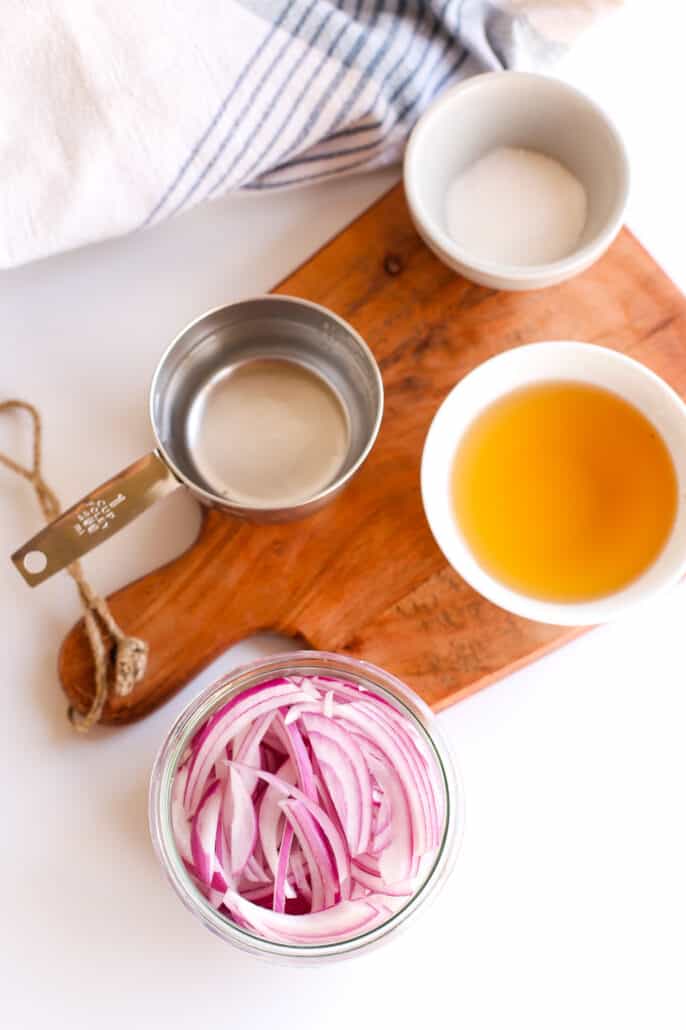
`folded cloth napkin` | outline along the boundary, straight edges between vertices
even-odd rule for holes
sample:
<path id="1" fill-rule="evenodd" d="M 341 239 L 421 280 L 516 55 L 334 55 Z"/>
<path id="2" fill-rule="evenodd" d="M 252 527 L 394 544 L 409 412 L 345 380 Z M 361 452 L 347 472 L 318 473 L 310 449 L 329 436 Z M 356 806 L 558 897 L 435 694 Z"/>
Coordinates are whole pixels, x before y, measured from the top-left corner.
<path id="1" fill-rule="evenodd" d="M 150 0 L 132 5 L 100 0 L 3 0 L 0 21 L 3 59 L 0 63 L 0 267 L 12 266 L 91 241 L 149 226 L 197 203 L 236 189 L 269 190 L 317 181 L 331 175 L 367 169 L 398 160 L 412 123 L 442 90 L 464 76 L 491 69 L 544 66 L 599 9 L 618 0 L 337 0 Z"/>

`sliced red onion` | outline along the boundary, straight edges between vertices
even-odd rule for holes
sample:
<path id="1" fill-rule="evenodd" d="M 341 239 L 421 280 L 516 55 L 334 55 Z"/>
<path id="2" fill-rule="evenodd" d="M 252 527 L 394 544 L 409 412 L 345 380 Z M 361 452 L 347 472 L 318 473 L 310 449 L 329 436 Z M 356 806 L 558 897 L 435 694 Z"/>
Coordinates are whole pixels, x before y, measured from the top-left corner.
<path id="1" fill-rule="evenodd" d="M 315 753 L 317 755 L 317 746 L 312 737 L 314 733 L 327 738 L 345 753 L 346 757 L 352 768 L 357 784 L 357 789 L 348 784 L 347 797 L 352 793 L 358 795 L 358 817 L 355 821 L 359 827 L 359 835 L 355 841 L 351 841 L 352 854 L 363 852 L 368 846 L 371 829 L 372 810 L 371 805 L 372 786 L 368 766 L 361 750 L 354 738 L 343 730 L 335 721 L 315 713 L 303 714 L 302 720 Z"/>
<path id="2" fill-rule="evenodd" d="M 417 738 L 410 734 L 408 727 L 414 728 L 393 709 L 389 706 L 383 709 L 377 709 L 367 701 L 360 704 L 372 718 L 385 721 L 391 733 L 395 734 L 397 742 L 402 749 L 409 762 L 415 777 L 419 782 L 420 794 L 429 818 L 429 844 L 433 847 L 438 847 L 440 834 L 439 819 L 435 792 L 428 775 L 426 759 L 417 746 Z"/>
<path id="3" fill-rule="evenodd" d="M 252 855 L 244 867 L 239 881 L 241 885 L 246 884 L 251 887 L 255 885 L 271 885 L 273 882 L 271 875 L 265 875 L 261 869 L 254 863 Z"/>
<path id="4" fill-rule="evenodd" d="M 311 885 L 307 878 L 307 873 L 302 851 L 299 847 L 292 847 L 291 852 L 291 860 L 290 865 L 292 870 L 297 891 L 307 899 L 311 901 L 312 894 Z"/>
<path id="5" fill-rule="evenodd" d="M 340 829 L 344 832 L 342 824 L 340 820 L 337 808 L 333 800 L 333 795 L 330 791 L 343 790 L 334 782 L 337 778 L 334 771 L 330 777 L 331 783 L 325 785 L 320 765 L 317 761 L 317 770 L 314 775 L 317 794 L 317 802 Z"/>
<path id="6" fill-rule="evenodd" d="M 389 799 L 382 794 L 380 802 L 375 806 L 372 824 L 372 835 L 377 835 L 383 831 L 391 822 L 391 808 Z"/>
<path id="7" fill-rule="evenodd" d="M 434 809 L 435 822 L 437 827 L 443 817 L 442 806 L 438 812 L 438 801 L 442 802 L 443 791 L 435 761 L 429 761 L 426 752 L 426 745 L 415 726 L 406 717 L 383 698 L 371 695 L 361 686 L 336 680 L 329 677 L 313 677 L 309 682 L 311 686 L 327 690 L 327 694 L 333 690 L 336 695 L 355 701 L 366 701 L 373 705 L 371 710 L 376 717 L 385 719 L 394 724 L 393 729 L 403 737 L 409 738 L 410 745 L 414 745 L 414 751 L 417 761 L 417 771 L 419 776 L 428 780 L 428 795 L 429 803 Z M 440 826 L 434 844 L 438 847 Z"/>
<path id="8" fill-rule="evenodd" d="M 250 872 L 257 882 L 271 882 L 271 874 L 266 868 L 261 846 L 258 838 L 256 841 L 253 853 L 249 858 L 244 869 L 244 873 Z"/>
<path id="9" fill-rule="evenodd" d="M 370 853 L 373 855 L 379 855 L 391 843 L 393 835 L 393 827 L 390 819 L 385 823 L 384 827 L 373 836 L 370 847 Z"/>
<path id="10" fill-rule="evenodd" d="M 333 807 L 344 830 L 350 854 L 355 854 L 359 849 L 359 842 L 361 823 L 362 797 L 352 764 L 344 751 L 337 744 L 321 734 L 311 732 L 308 737 L 321 772 L 324 788 L 333 803 Z"/>
<path id="11" fill-rule="evenodd" d="M 247 900 L 256 902 L 268 899 L 273 899 L 274 893 L 274 888 L 272 883 L 255 886 L 246 887 L 240 889 L 240 895 Z"/>
<path id="12" fill-rule="evenodd" d="M 388 884 L 406 880 L 411 874 L 413 847 L 412 827 L 407 794 L 395 769 L 386 765 L 370 755 L 368 759 L 371 770 L 389 800 L 392 814 L 390 826 L 391 834 L 389 842 L 379 853 L 379 870 L 382 877 Z"/>
<path id="13" fill-rule="evenodd" d="M 305 793 L 274 774 L 270 774 L 260 770 L 256 774 L 285 795 L 301 802 L 308 813 L 319 825 L 325 842 L 331 849 L 337 868 L 341 894 L 345 896 L 346 887 L 350 877 L 350 857 L 342 835 L 334 823 L 321 806 L 311 800 Z M 232 767 L 240 767 L 239 763 L 233 762 Z"/>
<path id="14" fill-rule="evenodd" d="M 260 749 L 260 756 L 257 764 L 271 772 L 276 772 L 283 761 L 283 756 L 280 751 L 276 750 L 263 740 Z"/>
<path id="15" fill-rule="evenodd" d="M 231 808 L 232 816 L 230 833 L 231 849 L 231 871 L 234 876 L 238 876 L 246 865 L 255 844 L 257 833 L 257 822 L 250 792 L 246 784 L 243 774 L 232 764 L 229 777 L 232 803 Z"/>
<path id="16" fill-rule="evenodd" d="M 285 889 L 289 865 L 291 848 L 293 843 L 294 833 L 292 825 L 287 825 L 284 831 L 279 852 L 278 862 L 273 894 L 273 908 L 274 912 L 283 913 L 285 910 Z"/>
<path id="17" fill-rule="evenodd" d="M 379 921 L 379 910 L 382 903 L 373 895 L 355 901 L 349 900 L 335 905 L 328 909 L 297 916 L 272 912 L 247 901 L 230 888 L 224 896 L 223 902 L 232 914 L 241 917 L 250 928 L 269 939 L 289 943 L 315 944 L 349 938 L 370 928 Z"/>
<path id="18" fill-rule="evenodd" d="M 243 762 L 249 766 L 260 766 L 260 748 L 262 741 L 274 718 L 274 713 L 268 713 L 247 727 L 243 735 L 240 746 L 235 739 L 231 756 Z M 251 793 L 256 785 L 256 778 L 245 772 L 244 779 L 248 789 Z"/>
<path id="19" fill-rule="evenodd" d="M 284 818 L 280 803 L 283 798 L 283 791 L 278 789 L 274 784 L 269 784 L 260 804 L 258 824 L 260 841 L 264 854 L 266 863 L 271 872 L 272 877 L 276 876 L 278 861 L 278 846 L 283 830 Z M 291 784 L 295 778 L 295 770 L 292 762 L 289 758 L 278 770 L 278 780 Z"/>
<path id="20" fill-rule="evenodd" d="M 351 702 L 346 708 L 345 715 L 346 721 L 357 727 L 361 734 L 369 740 L 384 757 L 386 766 L 393 769 L 399 781 L 409 809 L 412 829 L 412 843 L 418 853 L 423 854 L 430 846 L 428 838 L 427 816 L 423 802 L 423 797 L 418 794 L 418 782 L 404 750 L 398 743 L 397 738 L 378 716 L 377 710 L 372 716 L 368 710 L 369 706 L 363 709 L 360 702 Z"/>
<path id="21" fill-rule="evenodd" d="M 297 726 L 291 723 L 287 724 L 280 712 L 274 717 L 274 731 L 284 745 L 286 752 L 290 757 L 296 770 L 296 780 L 301 786 L 302 791 L 313 801 L 317 801 L 317 795 L 311 762 Z M 241 761 L 240 755 L 236 754 L 236 760 Z"/>
<path id="22" fill-rule="evenodd" d="M 189 773 L 186 790 L 187 809 L 190 813 L 197 808 L 202 796 L 204 782 L 212 766 L 221 755 L 227 744 L 232 741 L 239 732 L 256 718 L 281 707 L 302 701 L 305 687 L 297 688 L 285 680 L 269 687 L 264 687 L 244 699 L 241 694 L 235 700 L 235 704 L 229 703 L 220 718 L 213 717 L 214 722 L 212 728 L 200 745 L 194 757 Z M 318 700 L 319 696 L 315 690 L 311 695 L 311 700 Z"/>
<path id="23" fill-rule="evenodd" d="M 188 764 L 180 767 L 177 771 L 172 788 L 171 799 L 171 816 L 173 833 L 180 856 L 187 862 L 192 864 L 193 860 L 191 848 L 191 825 L 187 819 L 183 805 L 183 799 L 188 773 Z"/>
<path id="24" fill-rule="evenodd" d="M 314 944 L 345 939 L 377 926 L 408 902 L 430 870 L 440 843 L 445 813 L 442 779 L 433 752 L 408 716 L 368 689 L 331 677 L 279 677 L 251 688 L 221 707 L 198 729 L 183 756 L 171 789 L 171 823 L 180 856 L 207 901 L 244 928 L 276 942 Z"/>
<path id="25" fill-rule="evenodd" d="M 388 884 L 382 875 L 374 875 L 353 862 L 352 871 L 353 880 L 357 883 L 376 893 L 399 897 L 410 896 L 414 893 L 414 881 L 409 879 Z"/>
<path id="26" fill-rule="evenodd" d="M 336 880 L 333 865 L 312 817 L 299 801 L 290 802 L 282 801 L 281 806 L 288 819 L 302 851 L 308 869 L 312 890 L 311 911 L 315 912 L 333 906 L 336 900 Z"/>
<path id="27" fill-rule="evenodd" d="M 367 853 L 356 857 L 351 864 L 351 874 L 354 866 L 356 870 L 361 870 L 376 876 L 379 876 L 379 869 L 378 858 L 375 856 Z"/>
<path id="28" fill-rule="evenodd" d="M 211 884 L 212 888 L 223 892 L 230 886 L 235 885 L 229 869 L 228 850 L 224 829 L 220 815 L 218 813 L 215 842 L 214 869 Z"/>
<path id="29" fill-rule="evenodd" d="M 212 888 L 207 891 L 207 896 L 208 900 L 213 907 L 217 909 L 223 904 L 223 892 Z"/>
<path id="30" fill-rule="evenodd" d="M 359 882 L 353 880 L 353 885 L 351 893 L 351 900 L 357 900 L 361 898 L 366 898 L 369 894 L 369 890 Z"/>
<path id="31" fill-rule="evenodd" d="M 289 682 L 284 679 L 272 682 L 255 685 L 233 698 L 211 715 L 202 727 L 197 731 L 192 739 L 190 746 L 191 755 L 190 759 L 189 772 L 193 769 L 199 752 L 217 723 L 232 709 L 237 705 L 239 701 L 244 701 L 269 686 Z M 184 804 L 188 803 L 188 781 L 184 793 Z"/>
<path id="32" fill-rule="evenodd" d="M 215 846 L 221 801 L 221 795 L 219 791 L 220 782 L 216 779 L 207 790 L 199 805 L 192 822 L 190 835 L 193 864 L 198 878 L 205 884 L 210 886 L 215 868 Z"/>
<path id="33" fill-rule="evenodd" d="M 333 766 L 324 760 L 320 754 L 316 756 L 319 773 L 316 777 L 318 802 L 331 818 L 337 819 L 343 828 L 346 835 L 349 850 L 355 847 L 357 842 L 357 837 L 354 831 L 350 833 L 346 825 L 350 817 L 349 806 L 342 780 Z M 309 741 L 312 745 L 312 737 Z"/>

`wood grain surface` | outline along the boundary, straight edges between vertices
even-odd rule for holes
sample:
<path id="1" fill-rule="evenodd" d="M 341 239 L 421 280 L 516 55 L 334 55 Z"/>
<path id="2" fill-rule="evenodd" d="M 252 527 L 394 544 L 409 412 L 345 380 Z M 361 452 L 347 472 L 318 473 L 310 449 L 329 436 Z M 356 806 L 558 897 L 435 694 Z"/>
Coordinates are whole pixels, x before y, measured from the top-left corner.
<path id="1" fill-rule="evenodd" d="M 127 698 L 109 700 L 104 722 L 122 723 L 139 718 L 163 702 L 229 646 L 257 630 L 272 629 L 300 636 L 312 647 L 363 657 L 398 675 L 439 710 L 572 638 L 581 631 L 541 625 L 508 614 L 482 599 L 447 566 L 428 529 L 420 499 L 419 470 L 424 438 L 436 409 L 452 386 L 478 363 L 507 348 L 534 341 L 572 339 L 598 343 L 629 353 L 666 378 L 682 395 L 686 395 L 686 300 L 629 232 L 623 231 L 606 256 L 585 274 L 561 286 L 530 293 L 504 293 L 472 285 L 443 266 L 422 243 L 411 225 L 402 190 L 398 185 L 275 290 L 320 302 L 348 320 L 367 340 L 380 363 L 386 390 L 385 417 L 377 444 L 362 471 L 332 505 L 305 520 L 281 526 L 253 526 L 212 511 L 206 511 L 197 541 L 183 556 L 126 587 L 109 598 L 114 615 L 127 632 L 149 641 L 150 655 L 146 677 Z M 92 665 L 81 621 L 64 640 L 59 659 L 59 677 L 70 701 L 84 711 L 92 695 Z"/>

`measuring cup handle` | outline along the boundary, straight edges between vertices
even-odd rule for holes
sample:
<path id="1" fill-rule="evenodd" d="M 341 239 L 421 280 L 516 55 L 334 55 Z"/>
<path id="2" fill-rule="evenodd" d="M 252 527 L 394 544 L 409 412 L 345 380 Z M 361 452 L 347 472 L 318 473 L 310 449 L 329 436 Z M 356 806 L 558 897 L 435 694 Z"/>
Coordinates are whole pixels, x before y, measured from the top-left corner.
<path id="1" fill-rule="evenodd" d="M 12 555 L 12 561 L 27 583 L 32 587 L 41 583 L 90 551 L 131 522 L 155 502 L 181 485 L 157 452 L 152 451 L 97 488 L 48 525 Z"/>

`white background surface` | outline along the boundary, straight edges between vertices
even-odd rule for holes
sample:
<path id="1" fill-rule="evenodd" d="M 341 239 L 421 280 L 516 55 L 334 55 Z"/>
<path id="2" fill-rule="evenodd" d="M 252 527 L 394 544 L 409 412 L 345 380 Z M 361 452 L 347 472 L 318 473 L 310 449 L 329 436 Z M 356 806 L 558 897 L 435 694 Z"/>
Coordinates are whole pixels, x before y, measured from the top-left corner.
<path id="1" fill-rule="evenodd" d="M 74 590 L 64 574 L 32 594 L 6 562 L 0 564 L 0 660 L 3 706 L 0 943 L 0 1019 L 7 1028 L 229 1027 L 241 1029 L 450 1026 L 465 1028 L 651 1027 L 669 1030 L 686 1026 L 684 980 L 686 911 L 684 801 L 686 774 L 686 591 L 683 587 L 622 623 L 596 631 L 440 716 L 458 755 L 466 790 L 467 822 L 463 849 L 451 885 L 430 913 L 395 944 L 359 960 L 312 970 L 272 967 L 235 952 L 207 933 L 176 901 L 154 862 L 146 826 L 147 777 L 155 751 L 172 719 L 200 685 L 237 660 L 275 643 L 243 645 L 142 724 L 81 739 L 68 728 L 55 672 L 55 649 L 78 614 Z M 64 501 L 71 501 L 151 447 L 146 411 L 147 385 L 160 352 L 179 328 L 205 308 L 269 288 L 387 187 L 390 175 L 375 175 L 285 195 L 223 201 L 150 232 L 0 275 L 0 397 L 19 395 L 36 402 L 45 417 L 45 471 Z M 638 4 L 590 35 L 560 71 L 604 102 L 624 132 L 633 162 L 634 188 L 628 222 L 685 289 L 683 112 L 685 20 L 673 3 Z M 198 515 L 189 498 L 177 493 L 87 560 L 97 588 L 107 592 L 178 553 L 193 537 Z M 41 524 L 30 488 L 0 470 L 0 552 L 8 554 Z M 16 451 L 28 438 L 19 422 L 1 422 L 0 446 Z"/>

